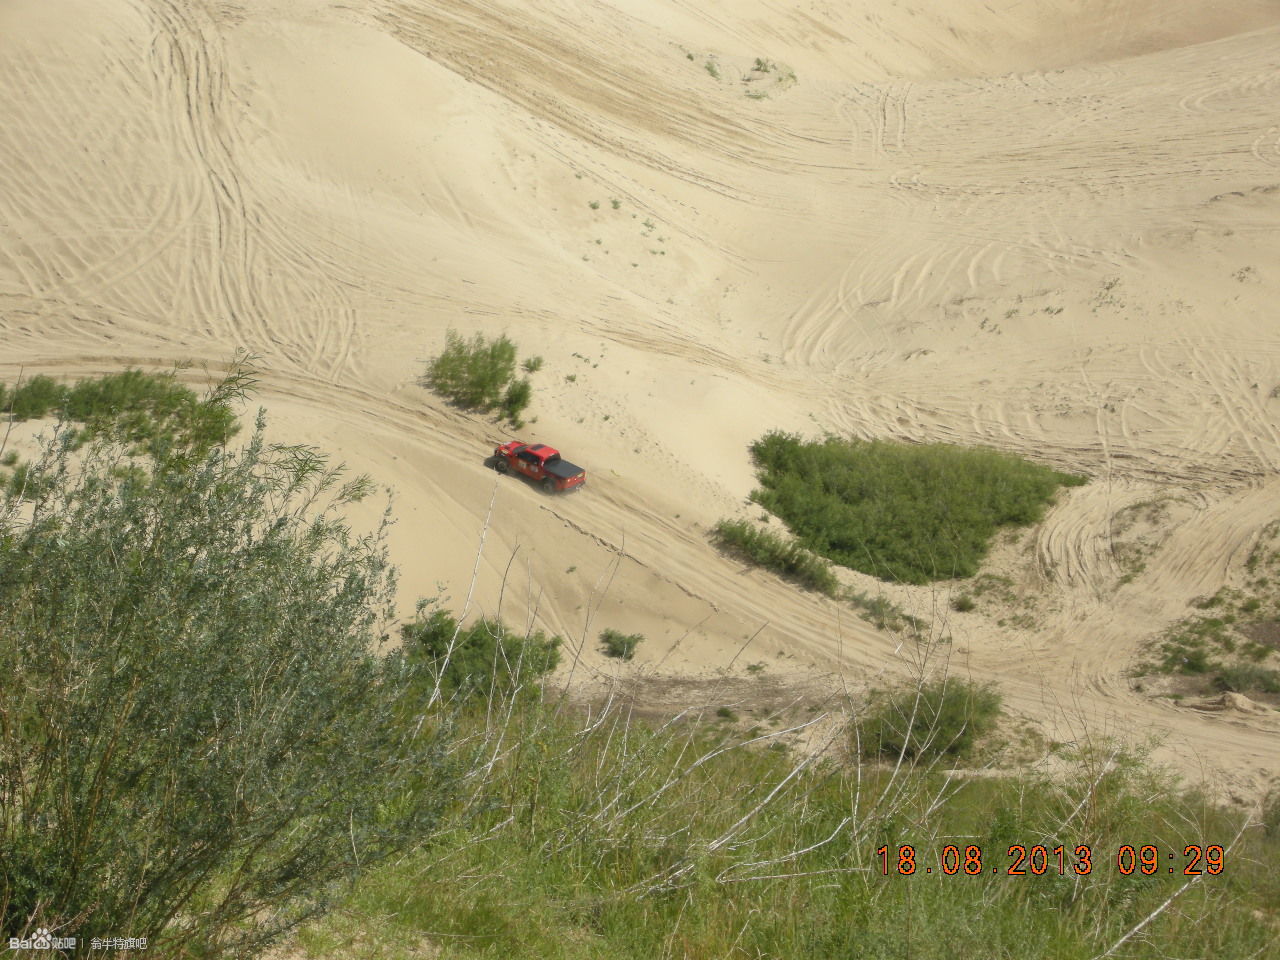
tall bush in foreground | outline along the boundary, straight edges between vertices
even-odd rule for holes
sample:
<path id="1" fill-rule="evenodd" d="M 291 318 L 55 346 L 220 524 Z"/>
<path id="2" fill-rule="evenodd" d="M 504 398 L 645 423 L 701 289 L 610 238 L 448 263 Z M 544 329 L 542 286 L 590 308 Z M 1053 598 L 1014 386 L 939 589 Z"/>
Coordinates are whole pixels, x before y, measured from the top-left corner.
<path id="1" fill-rule="evenodd" d="M 337 486 L 338 476 L 310 449 L 265 446 L 260 420 L 254 439 L 239 453 L 213 447 L 198 458 L 166 455 L 142 472 L 121 446 L 98 440 L 71 460 L 68 435 L 31 468 L 40 495 L 26 509 L 0 497 L 0 926 L 15 936 L 44 926 L 60 937 L 109 930 L 149 939 L 166 956 L 245 956 L 323 906 L 334 883 L 416 843 L 436 820 L 451 783 L 442 741 L 403 722 L 403 694 L 414 686 L 413 664 L 377 659 L 370 651 L 394 587 L 381 533 L 355 537 L 334 512 L 365 492 L 359 481 Z"/>

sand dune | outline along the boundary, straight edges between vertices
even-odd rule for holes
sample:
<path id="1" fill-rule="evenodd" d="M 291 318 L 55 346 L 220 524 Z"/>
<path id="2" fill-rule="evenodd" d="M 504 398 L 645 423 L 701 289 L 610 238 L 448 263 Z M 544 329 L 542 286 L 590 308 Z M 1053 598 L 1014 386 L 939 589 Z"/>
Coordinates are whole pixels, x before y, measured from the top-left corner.
<path id="1" fill-rule="evenodd" d="M 1264 0 L 1219 9 L 1189 2 L 959 2 L 937 12 L 871 2 L 382 0 L 357 6 L 321 0 L 12 0 L 0 10 L 0 377 L 12 381 L 20 369 L 70 375 L 189 360 L 220 365 L 239 348 L 260 356 L 273 433 L 320 444 L 398 491 L 393 548 L 402 569 L 403 609 L 442 588 L 460 606 L 478 569 L 471 607 L 588 640 L 607 625 L 648 635 L 633 671 L 706 678 L 757 661 L 799 690 L 899 673 L 909 652 L 850 613 L 720 557 L 706 542 L 709 525 L 740 510 L 753 482 L 744 447 L 767 428 L 994 445 L 1090 475 L 1002 560 L 1037 598 L 1034 623 L 1018 629 L 947 612 L 948 586 L 884 590 L 953 635 L 953 664 L 999 682 L 1012 706 L 1064 741 L 1082 729 L 1163 735 L 1159 756 L 1244 796 L 1280 771 L 1280 713 L 1180 709 L 1131 690 L 1125 674 L 1144 641 L 1233 577 L 1280 502 L 1280 340 L 1273 325 L 1280 259 L 1280 9 Z M 482 459 L 503 428 L 449 408 L 413 382 L 449 328 L 509 335 L 547 365 L 535 378 L 535 433 L 592 471 L 586 494 L 554 501 L 484 470 Z M 1122 585 L 1111 528 L 1119 510 L 1155 496 L 1179 504 L 1141 575 Z M 587 641 L 578 675 L 595 679 L 606 667 Z"/>

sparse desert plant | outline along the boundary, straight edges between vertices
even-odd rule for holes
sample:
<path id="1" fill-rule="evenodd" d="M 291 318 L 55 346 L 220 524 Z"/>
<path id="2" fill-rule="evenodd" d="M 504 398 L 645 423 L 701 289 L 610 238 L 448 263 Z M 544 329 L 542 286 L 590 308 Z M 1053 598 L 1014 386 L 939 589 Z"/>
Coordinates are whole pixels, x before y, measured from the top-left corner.
<path id="1" fill-rule="evenodd" d="M 751 449 L 761 485 L 751 497 L 785 522 L 805 547 L 836 562 L 879 578 L 919 584 L 939 579 L 974 576 L 996 529 L 1005 525 L 1024 525 L 1038 521 L 1058 486 L 1085 483 L 1083 478 L 1061 473 L 994 450 L 957 447 L 949 445 L 849 440 L 833 437 L 809 442 L 795 435 L 773 431 L 754 443 Z"/>
<path id="2" fill-rule="evenodd" d="M 967 612 L 972 611 L 975 607 L 975 602 L 972 596 L 967 593 L 962 593 L 953 598 L 951 605 L 954 610 L 958 612 Z"/>
<path id="3" fill-rule="evenodd" d="M 600 635 L 601 647 L 606 656 L 629 661 L 633 659 L 638 646 L 644 639 L 643 635 L 639 634 L 626 635 L 612 628 L 607 628 Z"/>
<path id="4" fill-rule="evenodd" d="M 593 210 L 598 210 L 600 205 L 599 201 L 593 200 L 587 205 Z"/>
<path id="5" fill-rule="evenodd" d="M 720 80 L 720 72 L 718 67 L 714 61 L 708 60 L 704 65 L 706 72 L 716 80 Z"/>
<path id="6" fill-rule="evenodd" d="M 858 741 L 862 755 L 895 760 L 899 757 L 910 760 L 948 757 L 961 758 L 969 756 L 979 740 L 994 729 L 1001 712 L 1001 697 L 993 687 L 952 678 L 917 683 L 886 690 L 873 690 L 869 698 L 868 708 L 858 725 Z"/>

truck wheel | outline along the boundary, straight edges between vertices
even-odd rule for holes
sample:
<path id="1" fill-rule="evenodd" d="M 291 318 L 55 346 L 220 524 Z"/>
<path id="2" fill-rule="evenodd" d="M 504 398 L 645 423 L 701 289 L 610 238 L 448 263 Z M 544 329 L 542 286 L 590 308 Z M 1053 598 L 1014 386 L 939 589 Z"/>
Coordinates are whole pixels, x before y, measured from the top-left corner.
<path id="1" fill-rule="evenodd" d="M 556 492 L 556 485 L 554 480 L 550 478 L 545 478 L 541 484 L 543 492 L 547 494 L 552 494 Z"/>
<path id="2" fill-rule="evenodd" d="M 509 463 L 504 458 L 499 458 L 494 465 L 494 469 L 501 474 L 507 474 L 509 471 Z"/>

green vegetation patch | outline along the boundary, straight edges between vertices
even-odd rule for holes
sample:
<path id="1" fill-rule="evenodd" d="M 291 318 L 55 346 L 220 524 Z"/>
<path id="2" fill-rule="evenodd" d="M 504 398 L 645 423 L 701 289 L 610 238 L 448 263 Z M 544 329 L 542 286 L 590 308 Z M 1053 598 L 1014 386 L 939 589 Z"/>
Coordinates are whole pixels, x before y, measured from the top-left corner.
<path id="1" fill-rule="evenodd" d="M 1147 659 L 1136 668 L 1136 673 L 1158 673 L 1184 677 L 1185 692 L 1225 691 L 1266 698 L 1280 695 L 1280 590 L 1273 586 L 1280 559 L 1270 548 L 1276 530 L 1272 524 L 1264 532 L 1245 569 L 1251 575 L 1260 574 L 1243 588 L 1224 587 L 1212 595 L 1193 599 L 1189 605 L 1198 612 L 1175 622 L 1148 645 Z"/>
<path id="2" fill-rule="evenodd" d="M 840 585 L 829 563 L 797 542 L 785 539 L 770 531 L 759 529 L 747 520 L 725 520 L 718 521 L 713 533 L 717 545 L 753 563 L 766 567 L 806 588 L 834 597 L 838 594 Z"/>
<path id="3" fill-rule="evenodd" d="M 603 631 L 600 635 L 601 647 L 606 656 L 629 661 L 633 659 L 639 644 L 645 638 L 640 634 L 626 635 L 614 629 L 610 628 Z"/>
<path id="4" fill-rule="evenodd" d="M 977 743 L 994 730 L 1001 712 L 1001 697 L 993 687 L 951 678 L 886 690 L 872 690 L 867 713 L 856 727 L 856 747 L 864 757 L 913 760 L 941 758 L 962 758 L 971 756 Z"/>
<path id="5" fill-rule="evenodd" d="M 559 662 L 562 638 L 546 636 L 540 632 L 524 634 L 510 630 L 497 620 L 482 619 L 465 628 L 445 610 L 430 611 L 423 605 L 416 620 L 401 627 L 404 644 L 401 653 L 408 663 L 426 665 L 427 671 L 420 675 L 430 677 L 430 685 L 449 697 L 509 696 L 517 692 L 536 692 L 536 680 L 555 669 Z"/>
<path id="6" fill-rule="evenodd" d="M 829 437 L 821 441 L 806 441 L 796 435 L 772 431 L 751 446 L 761 486 L 751 497 L 783 520 L 807 548 L 838 563 L 881 578 L 916 584 L 976 574 L 992 535 L 1003 525 L 1024 525 L 1038 521 L 1059 486 L 1084 484 L 1085 479 L 1046 468 L 998 451 L 938 444 L 916 445 L 896 442 L 851 440 Z"/>
<path id="7" fill-rule="evenodd" d="M 497 409 L 517 427 L 522 426 L 521 415 L 532 399 L 531 383 L 526 379 L 515 380 L 517 353 L 515 344 L 505 335 L 489 340 L 478 332 L 468 341 L 451 328 L 446 334 L 445 349 L 429 362 L 423 381 L 426 386 L 464 408 L 487 412 Z M 526 360 L 525 369 L 534 373 L 541 365 L 541 357 Z"/>
<path id="8" fill-rule="evenodd" d="M 235 414 L 228 404 L 228 396 L 215 394 L 204 399 L 177 381 L 175 373 L 147 373 L 135 369 L 65 384 L 40 374 L 8 391 L 0 384 L 0 397 L 4 397 L 4 408 L 15 422 L 55 415 L 84 426 L 77 435 L 80 444 L 101 434 L 138 446 L 140 452 L 159 454 L 160 447 L 180 449 L 196 457 L 229 439 L 238 429 Z"/>

